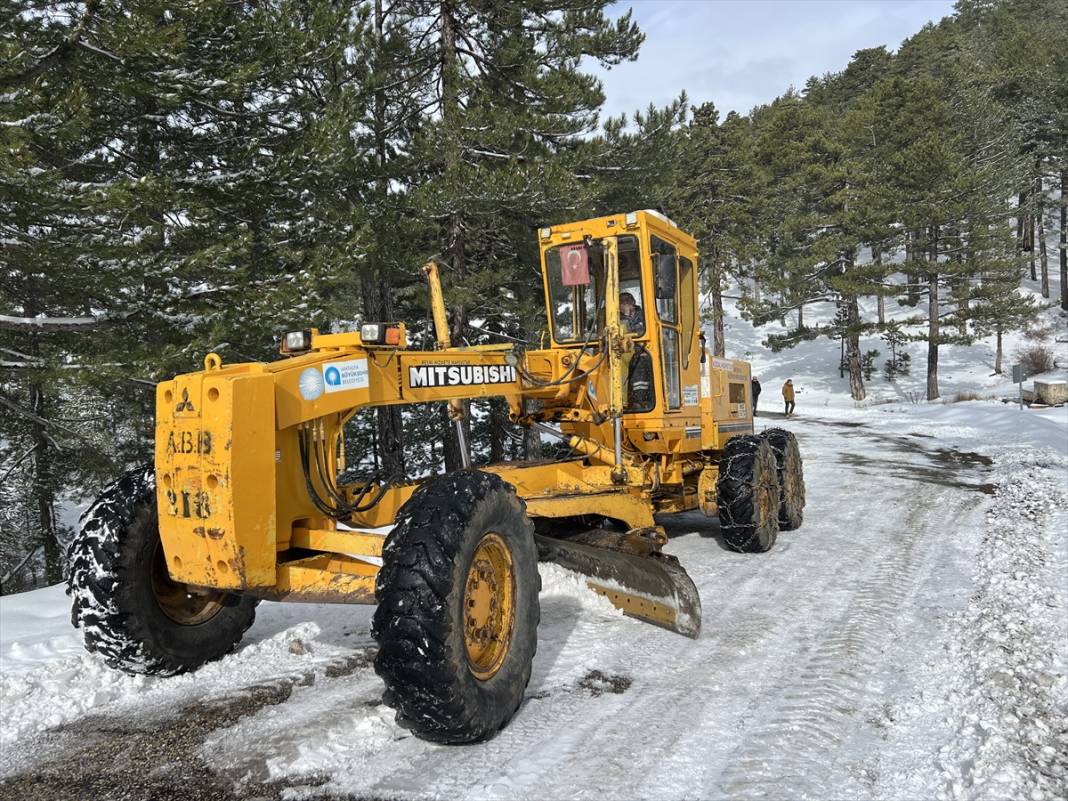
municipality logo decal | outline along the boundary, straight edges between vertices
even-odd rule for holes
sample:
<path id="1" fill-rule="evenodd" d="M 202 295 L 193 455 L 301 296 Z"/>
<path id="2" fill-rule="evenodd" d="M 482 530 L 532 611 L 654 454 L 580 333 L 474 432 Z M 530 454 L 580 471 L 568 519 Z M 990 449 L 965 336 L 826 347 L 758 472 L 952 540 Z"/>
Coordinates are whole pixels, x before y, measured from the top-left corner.
<path id="1" fill-rule="evenodd" d="M 299 379 L 299 389 L 301 394 L 304 399 L 310 401 L 315 400 L 323 394 L 325 387 L 323 376 L 318 369 L 309 367 L 302 372 Z M 327 377 L 329 380 L 329 372 Z"/>
<path id="2" fill-rule="evenodd" d="M 364 357 L 350 360 L 331 362 L 323 365 L 322 372 L 324 383 L 324 390 L 328 393 L 367 388 L 369 384 L 369 378 L 368 361 Z"/>

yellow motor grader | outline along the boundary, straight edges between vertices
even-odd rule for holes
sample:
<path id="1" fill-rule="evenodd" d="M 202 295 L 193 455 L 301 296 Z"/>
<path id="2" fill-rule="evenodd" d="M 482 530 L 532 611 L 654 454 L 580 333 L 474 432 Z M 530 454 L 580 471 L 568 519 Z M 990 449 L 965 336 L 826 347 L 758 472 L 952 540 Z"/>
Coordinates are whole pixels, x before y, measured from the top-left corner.
<path id="1" fill-rule="evenodd" d="M 590 587 L 630 615 L 696 638 L 701 625 L 700 601 L 692 580 L 663 547 L 668 539 L 654 516 L 699 509 L 718 517 L 724 542 L 739 551 L 766 552 L 780 530 L 800 526 L 804 499 L 801 459 L 794 435 L 779 428 L 754 436 L 749 364 L 709 355 L 700 331 L 696 242 L 665 216 L 642 210 L 538 230 L 548 327 L 538 349 L 514 343 L 459 347 L 451 343 L 437 265 L 425 265 L 437 340 L 433 350 L 411 348 L 402 322 L 365 322 L 353 332 L 295 331 L 284 336 L 277 362 L 225 364 L 217 354 L 206 355 L 204 369 L 158 384 L 154 464 L 130 472 L 111 485 L 86 513 L 69 553 L 73 623 L 83 629 L 86 646 L 121 671 L 167 675 L 194 669 L 233 650 L 251 623 L 259 600 L 377 603 L 371 631 L 379 646 L 375 663 L 399 722 L 423 738 L 451 744 L 489 737 L 517 712 L 530 676 L 539 619 L 539 557 L 584 573 Z M 372 476 L 344 482 L 343 428 L 356 413 L 375 406 L 447 402 L 463 455 L 464 469 L 418 481 Z M 473 467 L 463 433 L 464 400 L 503 396 L 513 422 L 562 443 L 560 458 Z"/>

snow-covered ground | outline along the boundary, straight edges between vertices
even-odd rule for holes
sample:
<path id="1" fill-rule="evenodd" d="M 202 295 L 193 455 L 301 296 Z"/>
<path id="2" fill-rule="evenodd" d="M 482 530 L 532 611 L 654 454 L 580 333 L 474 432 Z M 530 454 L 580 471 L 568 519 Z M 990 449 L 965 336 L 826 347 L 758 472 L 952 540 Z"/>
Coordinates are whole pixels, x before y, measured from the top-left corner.
<path id="1" fill-rule="evenodd" d="M 796 321 L 792 316 L 785 328 L 776 321 L 756 329 L 736 310 L 739 290 L 736 286 L 725 301 L 725 336 L 728 356 L 751 361 L 754 375 L 763 383 L 762 408 L 781 409 L 781 384 L 792 377 L 797 393 L 797 409 L 812 411 L 829 407 L 852 408 L 857 405 L 850 399 L 848 377 L 839 372 L 841 354 L 839 342 L 820 337 L 775 354 L 763 345 L 769 334 L 786 332 Z M 1058 366 L 1053 371 L 1027 377 L 1023 389 L 1031 389 L 1034 381 L 1068 381 L 1068 314 L 1055 307 L 1043 309 L 1034 325 L 1027 330 L 1008 332 L 1003 337 L 1003 374 L 994 374 L 996 337 L 979 338 L 972 345 L 942 344 L 939 350 L 939 375 L 940 403 L 952 402 L 961 394 L 987 399 L 1017 399 L 1018 389 L 1011 379 L 1011 367 L 1022 349 L 1042 345 L 1054 355 Z M 927 342 L 909 341 L 898 351 L 910 354 L 911 371 L 888 382 L 882 369 L 890 356 L 888 345 L 875 333 L 860 338 L 860 353 L 876 350 L 880 354 L 875 360 L 876 371 L 866 382 L 867 397 L 862 407 L 896 402 L 910 404 L 923 403 L 926 396 Z M 823 303 L 805 307 L 806 326 L 830 323 L 835 311 L 833 304 Z M 887 299 L 886 319 L 901 321 L 925 310 L 899 305 L 895 299 Z M 875 298 L 860 298 L 861 320 L 870 323 L 877 319 Z M 1033 297 L 1038 306 L 1047 307 L 1053 302 L 1041 297 L 1034 282 L 1024 279 L 1020 292 Z M 915 335 L 924 333 L 925 324 L 906 326 L 906 332 Z M 1059 281 L 1052 277 L 1051 297 L 1059 299 Z M 943 305 L 942 314 L 952 311 L 952 306 Z M 956 333 L 951 327 L 945 333 Z"/>
<path id="2" fill-rule="evenodd" d="M 0 797 L 80 798 L 158 797 L 359 798 L 801 798 L 914 799 L 1063 798 L 1068 781 L 1068 496 L 1068 409 L 1037 413 L 989 401 L 963 404 L 825 408 L 785 422 L 802 440 L 809 499 L 804 526 L 764 555 L 738 555 L 723 547 L 714 521 L 695 514 L 665 519 L 671 544 L 703 595 L 704 627 L 696 642 L 623 617 L 570 573 L 545 565 L 539 649 L 526 701 L 511 725 L 488 743 L 462 747 L 431 746 L 396 726 L 371 667 L 370 607 L 265 604 L 240 651 L 189 676 L 153 680 L 115 674 L 82 650 L 60 587 L 0 599 Z M 762 417 L 757 428 L 784 421 Z"/>

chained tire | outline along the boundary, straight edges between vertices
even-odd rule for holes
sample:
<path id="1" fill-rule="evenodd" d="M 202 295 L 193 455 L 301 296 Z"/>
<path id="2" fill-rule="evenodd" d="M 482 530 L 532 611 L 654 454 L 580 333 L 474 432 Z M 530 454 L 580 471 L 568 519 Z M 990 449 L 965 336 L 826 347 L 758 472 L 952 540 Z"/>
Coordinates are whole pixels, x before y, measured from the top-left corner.
<path id="1" fill-rule="evenodd" d="M 753 435 L 732 438 L 727 444 L 720 466 L 720 473 L 717 484 L 717 500 L 721 532 L 727 545 L 732 549 L 743 552 L 765 552 L 774 545 L 779 528 L 778 516 L 780 492 L 774 451 L 766 438 Z"/>
<path id="2" fill-rule="evenodd" d="M 376 581 L 376 607 L 371 631 L 379 646 L 374 668 L 386 685 L 384 701 L 396 710 L 396 721 L 426 741 L 456 744 L 488 739 L 511 719 L 523 701 L 537 644 L 540 581 L 533 526 L 513 487 L 494 474 L 465 469 L 423 484 L 401 508 L 383 549 L 383 564 Z"/>
<path id="3" fill-rule="evenodd" d="M 167 676 L 189 671 L 232 652 L 255 619 L 256 600 L 220 591 L 191 592 L 187 585 L 172 582 L 167 572 L 158 526 L 154 469 L 149 465 L 132 470 L 110 485 L 82 517 L 79 531 L 68 548 L 69 574 L 67 592 L 72 598 L 72 624 L 82 630 L 86 649 L 100 655 L 108 666 L 128 673 Z"/>
<path id="4" fill-rule="evenodd" d="M 805 489 L 802 459 L 796 438 L 793 433 L 781 428 L 771 428 L 761 434 L 769 443 L 774 451 L 780 490 L 780 497 L 778 517 L 780 531 L 787 531 L 799 528 L 802 524 L 805 501 Z"/>

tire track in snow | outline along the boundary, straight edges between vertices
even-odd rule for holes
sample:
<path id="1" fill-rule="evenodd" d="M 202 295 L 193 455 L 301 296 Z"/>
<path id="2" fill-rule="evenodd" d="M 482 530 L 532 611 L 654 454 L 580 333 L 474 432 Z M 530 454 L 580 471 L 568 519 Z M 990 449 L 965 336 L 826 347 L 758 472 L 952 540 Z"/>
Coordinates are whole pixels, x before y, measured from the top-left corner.
<path id="1" fill-rule="evenodd" d="M 528 705 L 499 737 L 457 757 L 451 749 L 447 766 L 433 753 L 373 788 L 376 794 L 464 796 L 476 788 L 475 797 L 525 794 L 534 797 L 599 798 L 622 786 L 633 787 L 646 776 L 654 776 L 638 795 L 692 794 L 694 765 L 681 773 L 661 770 L 674 751 L 672 744 L 696 729 L 707 734 L 706 718 L 710 715 L 732 718 L 744 711 L 746 677 L 729 673 L 738 670 L 738 653 L 761 653 L 765 643 L 798 632 L 799 618 L 786 615 L 767 616 L 758 607 L 772 595 L 781 601 L 770 606 L 799 605 L 797 580 L 807 581 L 812 564 L 795 565 L 789 553 L 797 547 L 802 552 L 813 547 L 786 534 L 769 557 L 723 554 L 712 541 L 696 541 L 701 552 L 729 558 L 713 558 L 711 575 L 701 577 L 701 560 L 682 559 L 698 578 L 705 605 L 705 632 L 696 644 L 630 623 L 631 630 L 620 629 L 618 638 L 603 635 L 599 658 L 613 659 L 620 652 L 638 673 L 656 672 L 655 681 L 642 680 L 625 696 L 589 700 L 572 696 L 562 710 L 556 702 L 534 712 Z M 820 581 L 806 584 L 809 609 L 826 602 L 825 587 L 836 581 L 844 564 L 859 565 L 871 554 L 867 544 L 831 539 L 836 555 L 830 563 L 821 555 L 832 545 L 816 533 L 817 564 L 823 574 Z M 832 499 L 822 499 L 812 520 L 836 515 L 846 531 L 857 530 L 865 510 L 836 505 L 819 509 Z M 703 684 L 724 665 L 727 672 L 709 710 Z M 814 462 L 814 486 L 832 486 L 834 465 Z M 531 758 L 544 762 L 545 770 L 533 776 L 529 770 Z M 784 574 L 769 587 L 768 569 Z M 743 709 L 723 710 L 722 696 Z M 632 750 L 634 740 L 659 747 Z M 699 755 L 706 753 L 707 744 L 695 748 L 682 751 Z M 674 717 L 664 718 L 665 709 L 674 710 Z M 429 787 L 426 776 L 436 774 Z M 739 693 L 730 691 L 740 681 Z M 803 641 L 814 635 L 806 631 Z"/>
<path id="2" fill-rule="evenodd" d="M 666 724 L 655 711 L 674 700 L 665 696 L 660 684 L 678 682 L 693 671 L 692 641 L 626 618 L 608 623 L 612 630 L 607 635 L 603 628 L 597 630 L 597 663 L 589 665 L 629 663 L 637 667 L 660 666 L 665 679 L 652 688 L 645 681 L 620 695 L 606 694 L 593 698 L 575 686 L 549 686 L 549 697 L 529 699 L 508 726 L 491 741 L 461 749 L 431 747 L 408 766 L 374 785 L 369 794 L 390 797 L 518 797 L 545 798 L 550 797 L 599 798 L 619 787 L 616 778 L 633 774 L 635 754 L 620 748 L 621 740 L 630 740 L 629 727 L 643 723 L 657 726 Z M 723 641 L 716 646 L 724 656 L 740 642 L 756 642 L 767 630 L 742 614 L 749 592 L 738 592 L 718 613 L 724 613 L 732 636 L 720 639 L 718 623 L 714 637 Z M 753 585 L 753 592 L 762 580 L 757 572 L 753 571 L 736 586 Z M 699 543 L 706 548 L 717 548 L 711 541 Z M 596 765 L 595 780 L 591 780 L 590 765 Z M 648 730 L 641 732 L 643 741 L 651 736 Z M 596 748 L 597 741 L 604 740 L 604 748 Z M 707 633 L 697 642 L 707 642 Z"/>
<path id="3" fill-rule="evenodd" d="M 888 546 L 870 553 L 874 569 L 858 582 L 847 613 L 803 662 L 793 682 L 729 757 L 729 765 L 716 784 L 725 796 L 733 798 L 781 798 L 786 787 L 793 798 L 827 798 L 833 791 L 826 785 L 837 747 L 848 732 L 849 724 L 871 698 L 865 672 L 879 661 L 886 642 L 896 634 L 895 620 L 918 585 L 917 579 L 937 541 L 937 533 L 945 530 L 945 522 L 963 513 L 968 503 L 959 494 L 943 491 L 928 497 L 914 507 L 906 523 Z"/>
<path id="4" fill-rule="evenodd" d="M 655 686 L 633 700 L 619 713 L 629 726 L 647 726 L 649 721 L 662 721 L 655 746 L 631 754 L 614 776 L 620 750 L 627 750 L 627 736 L 621 736 L 619 719 L 607 726 L 586 726 L 586 741 L 579 760 L 560 766 L 545 789 L 546 795 L 562 794 L 579 783 L 591 764 L 598 764 L 597 783 L 585 795 L 598 798 L 605 787 L 633 786 L 638 797 L 688 797 L 698 790 L 703 798 L 714 785 L 697 779 L 724 736 L 749 709 L 753 692 L 758 690 L 749 671 L 755 659 L 759 669 L 776 671 L 770 678 L 772 685 L 790 670 L 787 660 L 775 657 L 799 647 L 812 636 L 805 625 L 806 611 L 827 603 L 826 587 L 832 585 L 844 565 L 860 563 L 866 552 L 863 544 L 830 536 L 828 521 L 837 518 L 842 530 L 855 531 L 863 513 L 855 507 L 842 507 L 830 498 L 814 494 L 808 530 L 782 535 L 776 548 L 766 556 L 731 554 L 731 562 L 716 560 L 718 569 L 699 583 L 705 606 L 705 630 L 695 649 L 687 648 L 674 660 L 659 649 L 646 650 L 632 661 L 657 673 Z M 834 465 L 812 460 L 809 483 L 822 488 L 834 485 Z M 642 741 L 654 739 L 643 731 Z M 824 557 L 833 548 L 833 561 Z M 666 709 L 672 714 L 664 721 Z"/>
<path id="5" fill-rule="evenodd" d="M 812 543 L 817 542 L 816 563 L 786 559 L 760 573 L 732 587 L 734 601 L 712 618 L 706 605 L 706 622 L 717 644 L 697 655 L 689 654 L 676 669 L 664 669 L 661 683 L 668 687 L 627 705 L 621 713 L 633 725 L 663 718 L 665 708 L 673 710 L 672 725 L 655 748 L 632 754 L 617 777 L 612 777 L 622 739 L 590 726 L 580 762 L 560 766 L 543 789 L 548 796 L 575 788 L 592 763 L 599 765 L 596 784 L 586 795 L 597 797 L 598 787 L 633 786 L 638 796 L 686 797 L 698 789 L 703 796 L 727 782 L 726 796 L 741 794 L 754 766 L 727 775 L 733 759 L 746 759 L 746 753 L 723 748 L 722 736 L 747 735 L 746 715 L 762 720 L 769 714 L 763 711 L 776 692 L 761 687 L 786 687 L 780 705 L 792 704 L 791 718 L 775 705 L 769 713 L 778 717 L 768 727 L 791 726 L 793 731 L 785 750 L 779 742 L 778 761 L 768 772 L 774 797 L 795 796 L 805 788 L 805 777 L 827 774 L 827 761 L 803 756 L 829 737 L 832 746 L 838 737 L 829 724 L 844 724 L 857 713 L 863 685 L 858 670 L 838 671 L 842 653 L 877 657 L 877 645 L 885 639 L 886 614 L 879 600 L 888 587 L 901 589 L 884 603 L 891 610 L 912 590 L 904 571 L 919 528 L 941 529 L 940 520 L 951 513 L 929 516 L 944 496 L 960 494 L 896 482 L 900 501 L 914 504 L 914 512 L 903 528 L 913 535 L 902 538 L 889 517 L 873 538 L 852 537 L 870 520 L 872 509 L 858 505 L 814 509 L 813 521 L 827 514 L 821 528 L 835 527 L 832 535 L 802 531 L 796 541 L 787 534 L 783 545 L 799 549 L 793 556 L 812 556 Z M 805 692 L 797 689 L 798 678 L 789 660 L 822 639 L 827 643 L 809 657 L 812 665 Z M 758 654 L 756 668 L 777 668 L 776 676 L 747 675 L 745 662 L 737 657 L 749 648 Z M 777 600 L 772 606 L 788 611 L 773 620 L 753 618 L 749 605 Z M 706 689 L 710 673 L 737 693 Z M 639 664 L 660 664 L 667 661 L 661 652 L 635 660 Z M 828 637 L 824 623 L 842 618 L 838 634 Z M 907 548 L 895 560 L 882 564 L 884 551 L 891 555 L 904 544 Z M 843 587 L 842 577 L 853 577 L 847 587 L 860 586 L 859 592 Z M 832 486 L 836 483 L 819 475 L 818 486 Z M 796 748 L 802 753 L 796 758 L 786 755 Z M 798 780 L 798 793 L 793 792 L 791 778 Z M 753 580 L 767 585 L 751 590 Z M 714 753 L 722 758 L 709 766 Z M 754 746 L 754 761 L 762 753 Z M 810 533 L 812 542 L 799 539 Z M 583 791 L 568 793 L 583 798 Z M 802 623 L 809 617 L 818 624 Z"/>
<path id="6" fill-rule="evenodd" d="M 868 513 L 865 509 L 818 498 L 813 519 L 822 531 L 785 534 L 769 556 L 727 554 L 727 560 L 715 560 L 710 575 L 698 579 L 705 605 L 705 631 L 696 644 L 632 624 L 615 638 L 603 633 L 600 658 L 610 658 L 621 651 L 637 673 L 656 673 L 655 679 L 638 682 L 627 695 L 589 700 L 572 694 L 560 704 L 559 692 L 537 709 L 526 706 L 498 738 L 457 755 L 430 753 L 372 789 L 377 795 L 463 797 L 505 796 L 599 798 L 611 788 L 636 787 L 639 796 L 687 797 L 698 785 L 706 790 L 717 786 L 718 772 L 696 781 L 706 767 L 709 731 L 736 721 L 768 699 L 748 691 L 747 654 L 753 654 L 760 668 L 767 668 L 768 651 L 794 651 L 819 638 L 820 627 L 802 625 L 811 609 L 817 622 L 826 619 L 829 595 L 836 596 L 835 610 L 847 608 L 851 594 L 840 589 L 843 576 L 863 575 L 874 553 L 869 540 L 855 537 Z M 832 460 L 813 461 L 813 486 L 834 487 L 836 466 Z M 835 451 L 835 433 L 819 431 L 819 452 Z M 694 683 L 714 676 L 722 683 L 710 690 Z M 911 485 L 901 484 L 900 501 L 917 494 Z M 530 776 L 531 758 L 545 765 L 540 775 Z M 702 567 L 684 556 L 682 560 L 699 577 Z M 694 543 L 703 550 L 717 548 L 709 539 Z M 658 748 L 632 749 L 635 739 Z M 795 611 L 800 614 L 763 614 L 769 609 Z M 664 720 L 664 709 L 675 709 L 674 717 Z M 780 671 L 792 672 L 784 659 Z M 645 726 L 636 737 L 631 727 Z M 437 775 L 428 787 L 427 775 Z M 778 677 L 787 687 L 791 679 Z"/>

